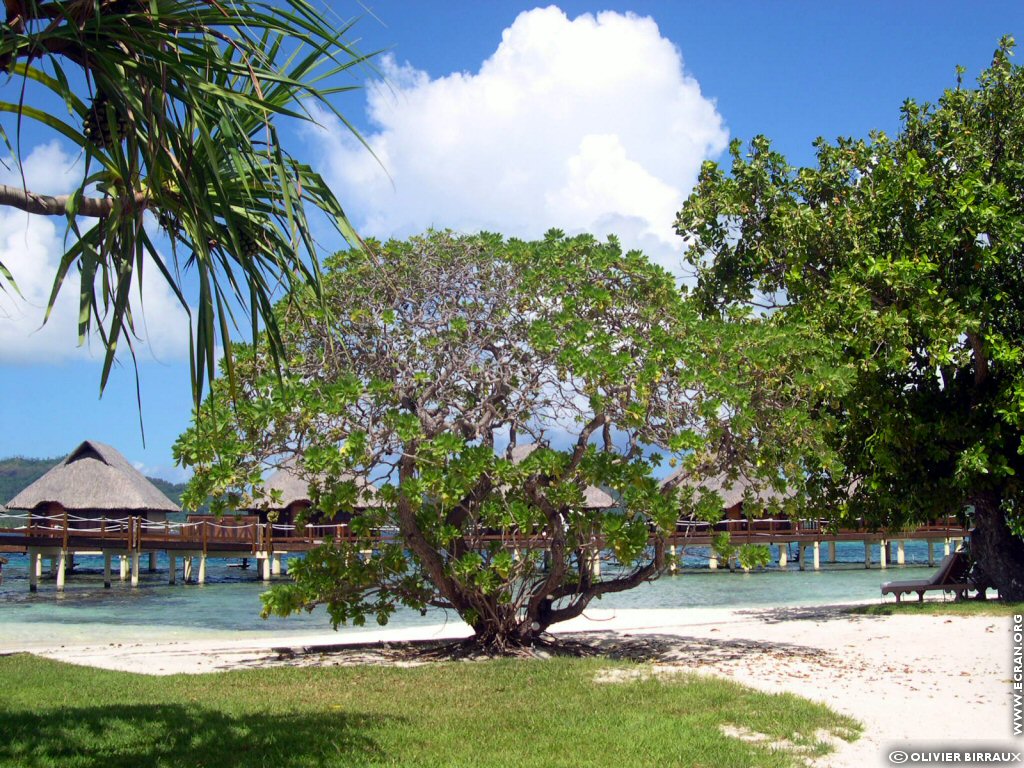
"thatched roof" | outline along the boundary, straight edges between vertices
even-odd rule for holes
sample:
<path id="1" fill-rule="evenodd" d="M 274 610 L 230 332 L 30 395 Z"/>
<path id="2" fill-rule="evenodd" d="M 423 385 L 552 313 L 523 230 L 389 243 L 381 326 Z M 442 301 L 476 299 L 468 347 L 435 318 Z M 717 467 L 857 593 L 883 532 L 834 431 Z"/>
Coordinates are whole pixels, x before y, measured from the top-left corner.
<path id="1" fill-rule="evenodd" d="M 673 485 L 684 488 L 691 487 L 717 492 L 722 499 L 724 508 L 729 509 L 743 502 L 748 489 L 754 488 L 753 484 L 742 475 L 730 480 L 727 473 L 723 472 L 712 476 L 706 477 L 689 476 L 685 468 L 680 468 L 664 479 L 661 483 L 662 487 Z M 776 502 L 784 497 L 772 488 L 754 489 L 753 498 L 763 503 Z"/>
<path id="2" fill-rule="evenodd" d="M 115 449 L 102 443 L 87 440 L 82 443 L 61 462 L 10 500 L 7 507 L 14 509 L 31 510 L 42 504 L 57 503 L 67 510 L 132 511 L 180 512 L 180 508 L 170 500 Z"/>
<path id="3" fill-rule="evenodd" d="M 297 502 L 312 503 L 308 480 L 298 473 L 296 459 L 292 457 L 282 463 L 279 468 L 266 481 L 264 488 L 268 493 L 274 490 L 280 491 L 282 497 L 279 508 L 283 509 Z M 364 478 L 360 476 L 350 476 L 344 479 L 353 479 L 360 492 L 361 507 L 371 507 L 377 504 L 375 497 L 378 490 Z"/>
<path id="4" fill-rule="evenodd" d="M 602 509 L 616 506 L 616 501 L 606 492 L 595 486 L 589 486 L 584 489 L 584 509 Z M 517 445 L 512 448 L 511 461 L 515 464 L 521 463 L 540 446 L 536 442 L 523 445 Z"/>

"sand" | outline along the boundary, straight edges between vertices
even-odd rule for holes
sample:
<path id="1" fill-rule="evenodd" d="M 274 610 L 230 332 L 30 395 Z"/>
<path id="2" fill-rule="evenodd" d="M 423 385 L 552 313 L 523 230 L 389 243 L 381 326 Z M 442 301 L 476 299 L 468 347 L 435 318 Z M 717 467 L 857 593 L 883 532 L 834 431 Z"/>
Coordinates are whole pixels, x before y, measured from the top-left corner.
<path id="1" fill-rule="evenodd" d="M 559 632 L 583 634 L 606 647 L 627 645 L 641 650 L 652 674 L 671 673 L 682 669 L 725 677 L 769 692 L 791 692 L 823 703 L 864 723 L 864 735 L 854 743 L 837 742 L 837 751 L 819 764 L 830 766 L 891 765 L 886 756 L 892 749 L 1024 749 L 1024 737 L 1011 738 L 1011 619 L 1007 617 L 959 616 L 877 616 L 850 614 L 845 605 L 801 608 L 746 609 L 590 610 L 585 616 L 559 627 Z M 409 658 L 394 644 L 417 640 L 452 639 L 470 634 L 466 626 L 453 621 L 445 625 L 364 633 L 352 638 L 343 632 L 297 638 L 200 641 L 31 648 L 32 653 L 62 661 L 145 674 L 203 673 L 287 664 L 409 663 Z"/>

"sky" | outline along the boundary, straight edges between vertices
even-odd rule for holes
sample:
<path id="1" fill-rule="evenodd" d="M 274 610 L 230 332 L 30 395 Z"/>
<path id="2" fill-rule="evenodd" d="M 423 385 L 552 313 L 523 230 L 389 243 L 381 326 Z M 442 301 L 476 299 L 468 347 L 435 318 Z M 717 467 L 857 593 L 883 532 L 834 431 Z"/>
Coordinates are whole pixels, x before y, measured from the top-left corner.
<path id="1" fill-rule="evenodd" d="M 362 236 L 404 237 L 432 227 L 539 238 L 548 228 L 616 235 L 673 271 L 680 267 L 682 244 L 671 223 L 693 185 L 702 161 L 725 159 L 728 141 L 764 134 L 795 164 L 811 164 L 815 137 L 866 136 L 870 130 L 898 131 L 900 105 L 907 97 L 928 102 L 955 84 L 955 65 L 967 67 L 967 84 L 988 64 L 1001 35 L 1024 37 L 1024 5 L 1018 2 L 961 3 L 940 0 L 889 2 L 563 2 L 557 5 L 468 0 L 347 0 L 329 4 L 339 23 L 356 18 L 353 34 L 362 52 L 378 52 L 373 65 L 350 76 L 361 89 L 343 95 L 337 103 L 373 149 L 376 158 L 324 114 L 320 126 L 289 131 L 289 148 L 324 174 Z M 171 446 L 190 418 L 187 315 L 159 281 L 143 279 L 145 339 L 138 344 L 140 415 L 131 360 L 117 368 L 100 399 L 101 355 L 77 344 L 74 288 L 60 299 L 47 325 L 39 328 L 64 234 L 63 222 L 0 209 L 0 261 L 13 271 L 25 298 L 0 293 L 0 456 L 55 457 L 69 453 L 83 438 L 108 442 L 146 473 L 180 481 L 185 473 L 173 464 Z M 52 134 L 30 128 L 23 140 L 26 176 L 38 191 L 56 194 L 73 189 L 79 158 Z M 17 183 L 15 172 L 0 170 L 0 183 Z M 323 231 L 327 252 L 343 245 Z"/>

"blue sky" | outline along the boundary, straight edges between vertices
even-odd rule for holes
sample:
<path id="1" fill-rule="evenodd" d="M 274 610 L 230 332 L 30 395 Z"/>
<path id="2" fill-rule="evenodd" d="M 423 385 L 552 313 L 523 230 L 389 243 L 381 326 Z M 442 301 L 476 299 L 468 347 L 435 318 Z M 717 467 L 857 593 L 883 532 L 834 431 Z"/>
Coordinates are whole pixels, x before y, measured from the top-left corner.
<path id="1" fill-rule="evenodd" d="M 703 159 L 720 159 L 727 140 L 765 134 L 795 163 L 810 163 L 815 137 L 864 136 L 873 128 L 895 133 L 903 99 L 933 100 L 954 83 L 954 65 L 965 65 L 968 83 L 987 65 L 1001 35 L 1024 37 L 1024 7 L 1018 2 L 700 2 L 564 3 L 547 7 L 515 2 L 409 2 L 366 0 L 362 5 L 337 2 L 332 7 L 342 18 L 361 16 L 354 29 L 363 50 L 383 50 L 376 69 L 390 81 L 345 96 L 339 104 L 378 152 L 389 176 L 336 125 L 293 133 L 291 149 L 323 171 L 363 233 L 380 237 L 407 235 L 432 225 L 469 231 L 482 227 L 520 236 L 538 236 L 549 227 L 617 234 L 670 268 L 678 265 L 681 244 L 671 233 L 671 219 Z M 15 307 L 0 302 L 0 455 L 61 456 L 86 437 L 111 443 L 147 472 L 177 479 L 170 446 L 189 418 L 190 394 L 182 314 L 155 282 L 144 295 L 150 344 L 140 368 L 146 446 L 142 446 L 131 364 L 116 369 L 102 399 L 98 398 L 100 362 L 75 347 L 73 311 L 58 314 L 45 331 L 34 332 L 42 318 L 38 303 Z M 21 260 L 20 281 L 45 291 L 46 260 L 59 248 L 63 233 L 51 222 L 29 222 L 24 215 L 0 211 L 0 261 Z M 75 159 L 47 133 L 28 133 L 25 153 L 45 192 L 64 192 Z"/>

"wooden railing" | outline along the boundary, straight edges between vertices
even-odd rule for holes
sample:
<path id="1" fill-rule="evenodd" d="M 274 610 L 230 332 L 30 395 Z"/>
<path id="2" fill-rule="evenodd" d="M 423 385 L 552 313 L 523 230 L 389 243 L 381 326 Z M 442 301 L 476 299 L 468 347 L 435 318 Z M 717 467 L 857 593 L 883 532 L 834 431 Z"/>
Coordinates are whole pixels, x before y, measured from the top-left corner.
<path id="1" fill-rule="evenodd" d="M 151 550 L 158 549 L 184 549 L 205 552 L 211 550 L 247 552 L 297 551 L 311 548 L 325 541 L 349 541 L 355 538 L 347 523 L 330 524 L 318 523 L 302 526 L 274 523 L 261 523 L 256 515 L 218 518 L 212 515 L 190 515 L 184 523 L 166 521 L 152 522 L 138 516 L 118 518 L 90 518 L 66 514 L 52 516 L 7 514 L 0 515 L 5 522 L 16 522 L 15 527 L 1 529 L 10 537 L 21 539 L 25 546 L 94 546 L 99 549 Z M 701 539 L 726 531 L 738 540 L 753 540 L 791 536 L 795 539 L 852 538 L 859 536 L 899 538 L 921 538 L 929 536 L 960 537 L 967 532 L 955 519 L 934 521 L 910 531 L 884 532 L 865 527 L 833 529 L 826 519 L 757 518 L 713 522 L 679 520 L 673 539 Z M 527 547 L 537 536 L 511 536 L 495 532 L 493 536 L 481 535 L 475 538 L 502 540 L 519 546 L 519 538 Z M 382 542 L 396 539 L 397 530 L 376 530 L 372 535 L 360 539 Z"/>

